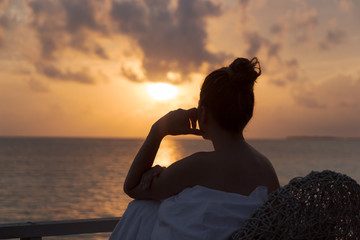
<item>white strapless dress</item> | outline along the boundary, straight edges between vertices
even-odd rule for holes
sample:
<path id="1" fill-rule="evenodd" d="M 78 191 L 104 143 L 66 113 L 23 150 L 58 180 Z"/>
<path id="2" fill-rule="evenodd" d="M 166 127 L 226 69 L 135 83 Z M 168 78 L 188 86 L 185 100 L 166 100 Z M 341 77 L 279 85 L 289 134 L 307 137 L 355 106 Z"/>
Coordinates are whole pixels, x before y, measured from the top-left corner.
<path id="1" fill-rule="evenodd" d="M 263 204 L 267 197 L 267 188 L 263 186 L 259 186 L 248 196 L 216 190 L 197 185 L 191 188 L 184 189 L 182 192 L 161 202 L 145 200 L 135 200 L 130 203 L 127 209 L 111 235 L 110 240 L 149 240 L 159 240 L 163 239 L 180 240 L 215 239 L 219 240 L 229 238 L 231 234 L 240 228 L 244 222 L 257 208 Z"/>

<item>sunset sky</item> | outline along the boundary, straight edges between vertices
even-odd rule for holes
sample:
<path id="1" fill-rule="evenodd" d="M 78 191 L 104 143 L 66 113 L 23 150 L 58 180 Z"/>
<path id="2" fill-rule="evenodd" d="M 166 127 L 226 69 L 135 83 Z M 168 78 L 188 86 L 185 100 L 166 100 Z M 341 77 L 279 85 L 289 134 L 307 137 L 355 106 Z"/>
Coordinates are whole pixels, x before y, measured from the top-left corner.
<path id="1" fill-rule="evenodd" d="M 255 115 L 244 133 L 247 138 L 280 138 L 293 135 L 360 137 L 360 1 L 354 0 L 171 0 L 128 1 L 100 0 L 0 0 L 0 136 L 59 136 L 102 137 L 144 137 L 154 121 L 170 110 L 197 106 L 200 86 L 205 76 L 212 70 L 230 64 L 235 57 L 258 57 L 262 65 L 263 72 L 255 87 Z M 175 97 L 159 101 L 156 96 L 162 96 L 161 92 L 148 92 L 155 82 L 172 84 Z"/>

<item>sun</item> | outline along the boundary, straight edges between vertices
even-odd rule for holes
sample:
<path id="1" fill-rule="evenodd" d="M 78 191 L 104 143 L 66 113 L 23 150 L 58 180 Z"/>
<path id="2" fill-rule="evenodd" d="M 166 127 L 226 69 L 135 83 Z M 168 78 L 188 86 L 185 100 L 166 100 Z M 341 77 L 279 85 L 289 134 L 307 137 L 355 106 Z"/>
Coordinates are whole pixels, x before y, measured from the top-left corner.
<path id="1" fill-rule="evenodd" d="M 147 85 L 147 90 L 150 96 L 154 99 L 158 101 L 163 101 L 175 98 L 177 95 L 178 91 L 177 87 L 174 86 L 170 84 L 164 83 L 155 83 Z"/>

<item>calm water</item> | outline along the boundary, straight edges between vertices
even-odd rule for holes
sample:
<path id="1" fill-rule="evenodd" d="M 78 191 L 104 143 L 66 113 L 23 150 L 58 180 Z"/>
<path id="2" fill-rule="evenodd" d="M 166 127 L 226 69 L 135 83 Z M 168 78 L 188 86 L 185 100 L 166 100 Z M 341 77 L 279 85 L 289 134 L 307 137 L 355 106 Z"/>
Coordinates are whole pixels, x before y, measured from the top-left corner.
<path id="1" fill-rule="evenodd" d="M 130 200 L 122 191 L 123 182 L 128 169 L 143 140 L 133 139 L 86 139 L 64 138 L 0 138 L 0 223 L 90 218 L 121 216 Z M 346 174 L 360 182 L 360 139 L 284 139 L 282 140 L 249 140 L 248 142 L 264 154 L 270 158 L 278 174 L 281 184 L 285 185 L 292 177 L 303 176 L 313 170 L 331 169 Z M 156 161 L 159 165 L 168 165 L 173 161 L 197 151 L 207 151 L 212 149 L 210 142 L 199 140 L 179 140 L 175 138 L 165 139 L 161 146 Z M 90 237 L 86 235 L 86 239 L 106 239 L 110 234 L 101 234 Z"/>

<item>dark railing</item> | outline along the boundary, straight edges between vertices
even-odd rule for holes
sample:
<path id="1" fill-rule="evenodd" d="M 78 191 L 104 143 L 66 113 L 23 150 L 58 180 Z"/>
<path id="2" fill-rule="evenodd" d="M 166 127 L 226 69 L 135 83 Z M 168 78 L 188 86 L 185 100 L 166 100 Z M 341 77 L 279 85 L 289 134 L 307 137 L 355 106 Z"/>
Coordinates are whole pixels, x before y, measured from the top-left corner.
<path id="1" fill-rule="evenodd" d="M 70 220 L 58 221 L 36 222 L 18 223 L 4 224 L 0 224 L 0 239 L 4 239 L 19 238 L 22 240 L 40 240 L 46 236 L 50 236 L 71 235 L 76 234 L 97 233 L 112 232 L 120 218 L 121 217 L 115 217 L 111 218 L 100 218 L 92 219 Z"/>

